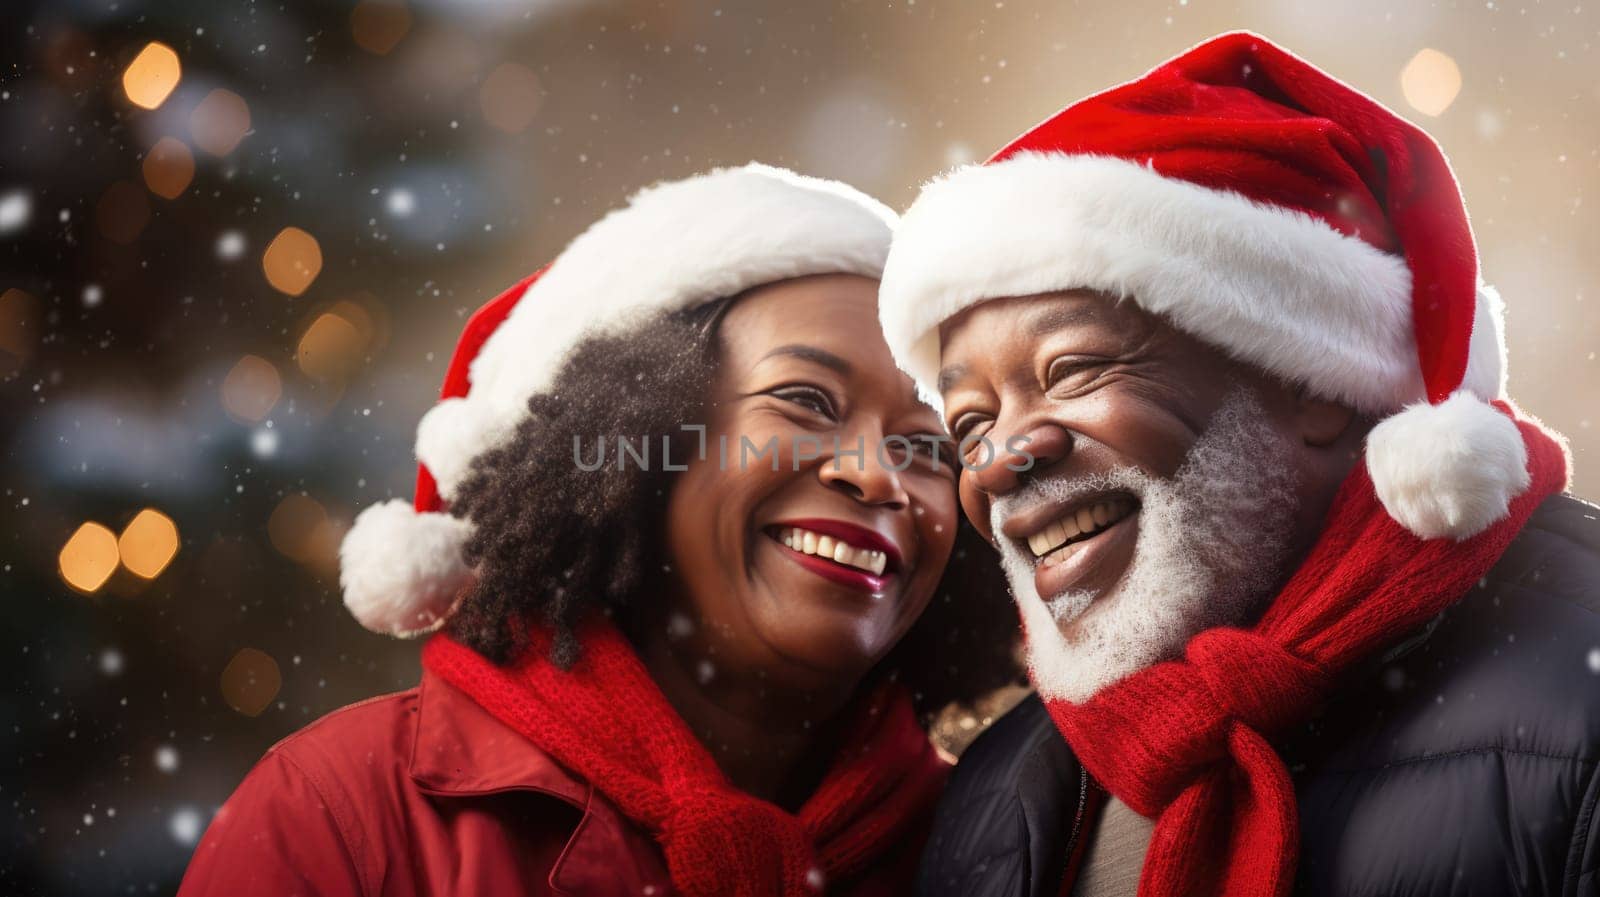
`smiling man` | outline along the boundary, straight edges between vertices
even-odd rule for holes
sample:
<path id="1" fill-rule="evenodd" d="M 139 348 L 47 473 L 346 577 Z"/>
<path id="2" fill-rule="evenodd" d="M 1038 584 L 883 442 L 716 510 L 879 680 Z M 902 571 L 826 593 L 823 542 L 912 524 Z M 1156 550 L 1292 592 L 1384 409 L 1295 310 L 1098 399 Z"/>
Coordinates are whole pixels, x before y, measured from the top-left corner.
<path id="1" fill-rule="evenodd" d="M 999 548 L 1025 627 L 1033 696 L 982 736 L 964 756 L 940 810 L 919 881 L 923 894 L 1087 895 L 1445 893 L 1595 894 L 1600 886 L 1600 511 L 1568 496 L 1565 446 L 1506 398 L 1500 299 L 1478 279 L 1476 248 L 1454 176 L 1435 142 L 1387 109 L 1254 34 L 1225 34 L 1132 81 L 1064 109 L 992 157 L 928 185 L 902 221 L 883 280 L 882 319 L 892 350 L 924 388 L 941 395 L 947 427 L 969 452 L 959 488 L 965 513 Z"/>

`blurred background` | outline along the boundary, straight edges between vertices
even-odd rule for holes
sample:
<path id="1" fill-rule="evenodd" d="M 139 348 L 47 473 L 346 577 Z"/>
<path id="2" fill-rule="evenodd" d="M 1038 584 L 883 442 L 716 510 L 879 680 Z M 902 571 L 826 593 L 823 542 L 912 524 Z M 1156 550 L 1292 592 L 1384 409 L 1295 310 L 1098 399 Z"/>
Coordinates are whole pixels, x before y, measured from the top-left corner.
<path id="1" fill-rule="evenodd" d="M 1473 213 L 1486 275 L 1507 298 L 1513 395 L 1573 440 L 1578 495 L 1600 496 L 1594 402 L 1600 331 L 1600 14 L 1575 3 L 1146 0 L 820 3 L 441 0 L 262 3 L 212 0 L 7 0 L 0 15 L 0 576 L 6 624 L 0 632 L 0 894 L 170 893 L 213 811 L 268 745 L 340 704 L 415 684 L 417 647 L 364 633 L 340 607 L 334 549 L 355 511 L 387 497 L 411 495 L 413 426 L 432 398 L 465 315 L 552 256 L 578 231 L 644 183 L 756 158 L 849 181 L 903 209 L 920 180 L 983 155 L 1066 102 L 1125 79 L 1214 32 L 1245 26 L 1266 33 L 1424 124 L 1451 153 Z M 983 726 L 982 712 L 953 719 L 951 739 Z"/>

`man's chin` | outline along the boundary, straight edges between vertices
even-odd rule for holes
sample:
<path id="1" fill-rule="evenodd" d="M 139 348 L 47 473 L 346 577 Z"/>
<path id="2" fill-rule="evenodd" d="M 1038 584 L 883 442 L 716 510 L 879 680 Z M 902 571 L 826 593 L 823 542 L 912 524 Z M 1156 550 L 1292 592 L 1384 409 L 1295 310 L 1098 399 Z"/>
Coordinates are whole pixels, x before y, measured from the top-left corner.
<path id="1" fill-rule="evenodd" d="M 1073 626 L 1091 607 L 1097 599 L 1096 593 L 1083 590 L 1073 590 L 1044 601 L 1045 607 L 1055 622 L 1057 628 L 1063 636 L 1069 636 Z"/>
<path id="2" fill-rule="evenodd" d="M 1206 592 L 1204 581 L 1172 580 L 1149 569 L 1168 566 L 1159 563 L 1140 569 L 1129 550 L 1127 558 L 1113 552 L 1119 567 L 1107 576 L 1081 575 L 1065 580 L 1073 585 L 1052 593 L 1040 591 L 1039 585 L 1054 581 L 1018 552 L 1003 558 L 1025 627 L 1030 677 L 1042 698 L 1082 703 L 1103 688 L 1154 663 L 1180 654 L 1193 629 L 1194 609 L 1203 599 L 1181 585 L 1190 585 Z M 1096 587 L 1076 587 L 1082 581 L 1095 581 Z M 1080 571 L 1080 574 L 1100 574 L 1102 570 Z M 1151 588 L 1156 582 L 1168 587 Z"/>

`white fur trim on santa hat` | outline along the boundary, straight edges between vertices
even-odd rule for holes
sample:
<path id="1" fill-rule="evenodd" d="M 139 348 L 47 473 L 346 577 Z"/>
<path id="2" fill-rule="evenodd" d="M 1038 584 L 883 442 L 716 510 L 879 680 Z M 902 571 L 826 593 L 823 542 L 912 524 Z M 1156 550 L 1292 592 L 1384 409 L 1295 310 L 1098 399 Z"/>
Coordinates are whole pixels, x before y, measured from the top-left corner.
<path id="1" fill-rule="evenodd" d="M 1466 539 L 1507 516 L 1509 501 L 1528 487 L 1527 452 L 1520 430 L 1509 417 L 1469 392 L 1459 391 L 1437 405 L 1419 402 L 1378 423 L 1367 436 L 1366 463 L 1377 495 L 1390 516 L 1421 538 Z"/>
<path id="2" fill-rule="evenodd" d="M 1178 327 L 1270 373 L 1368 413 L 1387 413 L 1424 396 L 1413 337 L 1410 272 L 1404 261 L 1305 214 L 1171 178 L 1133 162 L 1102 156 L 1024 153 L 1000 162 L 967 167 L 928 184 L 900 222 L 883 276 L 880 311 L 886 337 L 900 364 L 925 387 L 935 383 L 939 361 L 938 327 L 943 321 L 984 300 L 1079 288 L 1103 291 L 1165 316 Z M 1498 394 L 1502 368 L 1497 302 L 1480 295 L 1480 340 L 1475 338 L 1467 387 L 1489 398 Z"/>
<path id="3" fill-rule="evenodd" d="M 450 496 L 465 478 L 472 462 L 479 454 L 509 438 L 517 423 L 527 413 L 523 407 L 499 407 L 486 399 L 472 403 L 463 398 L 443 399 L 424 414 L 418 424 L 415 449 L 418 458 L 422 459 L 443 494 L 445 482 L 450 484 Z"/>
<path id="4" fill-rule="evenodd" d="M 463 548 L 473 529 L 469 522 L 444 513 L 417 513 L 410 502 L 395 499 L 369 507 L 358 516 L 341 544 L 341 584 L 345 605 L 363 626 L 378 633 L 409 637 L 433 631 L 445 622 L 461 587 L 467 582 L 470 572 L 463 557 Z"/>
<path id="5" fill-rule="evenodd" d="M 526 413 L 526 400 L 549 386 L 570 350 L 588 335 L 624 327 L 655 312 L 682 309 L 777 281 L 817 274 L 844 273 L 880 277 L 895 221 L 892 210 L 846 185 L 753 163 L 647 188 L 577 237 L 532 286 L 490 338 L 470 366 L 471 390 L 466 397 L 430 410 L 419 428 L 417 452 L 446 499 L 453 496 L 475 455 L 505 438 Z"/>
<path id="6" fill-rule="evenodd" d="M 1477 290 L 1467 368 L 1460 388 L 1484 399 L 1504 398 L 1506 394 L 1507 375 L 1506 366 L 1507 353 L 1503 323 L 1505 312 L 1503 301 L 1495 288 L 1480 281 Z"/>

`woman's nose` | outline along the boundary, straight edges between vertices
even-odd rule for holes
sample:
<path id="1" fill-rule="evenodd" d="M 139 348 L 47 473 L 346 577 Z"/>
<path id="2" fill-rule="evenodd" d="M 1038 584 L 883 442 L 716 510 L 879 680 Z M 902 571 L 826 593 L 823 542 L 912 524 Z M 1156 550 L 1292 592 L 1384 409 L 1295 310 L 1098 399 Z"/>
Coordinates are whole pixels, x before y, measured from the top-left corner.
<path id="1" fill-rule="evenodd" d="M 853 442 L 842 438 L 832 456 L 821 463 L 818 475 L 824 485 L 843 492 L 863 504 L 888 506 L 897 508 L 909 506 L 909 497 L 905 490 L 898 471 L 886 461 L 880 437 L 876 440 L 866 435 L 858 435 Z"/>

